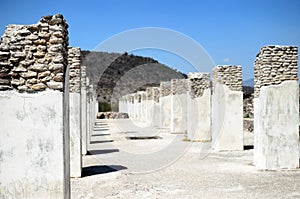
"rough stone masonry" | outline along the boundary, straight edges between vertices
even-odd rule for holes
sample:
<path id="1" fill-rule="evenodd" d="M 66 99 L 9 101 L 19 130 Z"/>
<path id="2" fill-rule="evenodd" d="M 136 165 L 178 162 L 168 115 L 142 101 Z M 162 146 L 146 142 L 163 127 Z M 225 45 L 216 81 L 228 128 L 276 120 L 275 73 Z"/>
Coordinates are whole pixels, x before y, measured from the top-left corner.
<path id="1" fill-rule="evenodd" d="M 254 92 L 254 163 L 257 168 L 273 170 L 280 169 L 293 169 L 299 167 L 299 96 L 298 73 L 298 49 L 294 46 L 264 46 L 257 55 L 254 66 L 255 81 Z"/>
<path id="2" fill-rule="evenodd" d="M 31 92 L 51 89 L 63 91 L 64 71 L 67 65 L 68 43 L 68 25 L 60 14 L 53 16 L 44 16 L 37 24 L 31 25 L 9 25 L 7 26 L 1 41 L 0 48 L 0 90 L 5 90 L 14 89 L 23 92 Z"/>

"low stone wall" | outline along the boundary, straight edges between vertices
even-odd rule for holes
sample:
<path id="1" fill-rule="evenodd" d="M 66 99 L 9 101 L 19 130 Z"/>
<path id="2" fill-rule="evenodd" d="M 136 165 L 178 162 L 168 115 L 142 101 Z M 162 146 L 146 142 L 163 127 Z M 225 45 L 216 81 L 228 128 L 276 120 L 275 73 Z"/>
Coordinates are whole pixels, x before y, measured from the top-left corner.
<path id="1" fill-rule="evenodd" d="M 129 118 L 128 114 L 127 113 L 117 112 L 100 112 L 97 114 L 97 118 L 100 119 L 125 119 Z"/>

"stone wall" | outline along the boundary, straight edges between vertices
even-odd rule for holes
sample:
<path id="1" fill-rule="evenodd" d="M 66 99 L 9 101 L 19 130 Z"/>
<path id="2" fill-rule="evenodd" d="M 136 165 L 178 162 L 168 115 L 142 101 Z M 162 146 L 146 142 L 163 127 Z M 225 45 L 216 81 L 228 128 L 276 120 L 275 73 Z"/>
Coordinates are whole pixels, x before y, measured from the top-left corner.
<path id="1" fill-rule="evenodd" d="M 212 75 L 213 81 L 212 79 L 213 87 L 213 91 L 214 93 L 214 89 L 217 83 L 222 84 L 228 86 L 230 90 L 235 91 L 242 91 L 242 67 L 240 66 L 233 66 L 225 65 L 223 66 L 217 66 L 213 68 Z"/>
<path id="2" fill-rule="evenodd" d="M 188 76 L 188 94 L 189 94 L 191 98 L 198 98 L 202 96 L 205 90 L 209 88 L 210 86 L 210 74 L 208 73 L 189 73 Z"/>
<path id="3" fill-rule="evenodd" d="M 153 98 L 155 102 L 159 103 L 160 92 L 160 88 L 156 87 L 153 87 Z"/>
<path id="4" fill-rule="evenodd" d="M 188 83 L 187 79 L 172 79 L 171 82 L 171 91 L 172 95 L 175 95 L 186 94 L 188 89 Z"/>
<path id="5" fill-rule="evenodd" d="M 46 89 L 63 90 L 64 72 L 67 66 L 68 40 L 68 26 L 62 15 L 58 14 L 53 16 L 46 16 L 42 17 L 38 24 L 30 25 L 8 25 L 1 39 L 0 46 L 0 90 L 5 90 L 14 89 L 23 92 L 29 92 L 45 90 Z"/>
<path id="6" fill-rule="evenodd" d="M 263 46 L 257 56 L 254 65 L 255 80 L 254 91 L 254 163 L 257 168 L 262 169 L 274 170 L 281 169 L 294 169 L 299 167 L 299 97 L 298 68 L 298 53 L 297 47 L 291 46 Z"/>
<path id="7" fill-rule="evenodd" d="M 160 91 L 161 97 L 167 96 L 171 94 L 171 82 L 163 81 L 160 83 Z"/>
<path id="8" fill-rule="evenodd" d="M 80 93 L 80 86 L 81 78 L 80 73 L 81 73 L 80 69 L 81 63 L 81 52 L 80 48 L 70 47 L 69 46 L 68 53 L 68 64 L 70 68 L 69 73 L 70 78 L 69 83 L 69 88 L 70 92 L 73 92 Z"/>
<path id="9" fill-rule="evenodd" d="M 296 46 L 263 46 L 257 56 L 254 65 L 254 81 L 255 86 L 254 87 L 254 97 L 259 97 L 260 88 L 264 86 L 273 85 L 277 85 L 287 80 L 294 80 L 298 81 L 298 50 Z"/>
<path id="10" fill-rule="evenodd" d="M 212 81 L 213 83 L 212 106 L 212 146 L 215 150 L 219 151 L 226 150 L 243 150 L 243 104 L 242 81 L 242 70 L 241 66 L 229 66 L 216 66 L 213 70 L 213 77 Z"/>
<path id="11" fill-rule="evenodd" d="M 69 79 L 67 67 L 68 47 L 68 25 L 62 15 L 45 16 L 35 25 L 8 25 L 1 39 L 0 46 L 0 119 L 6 123 L 0 129 L 1 138 L 0 143 L 1 154 L 0 163 L 0 195 L 5 198 L 70 198 L 70 155 L 69 124 Z"/>
<path id="12" fill-rule="evenodd" d="M 188 73 L 188 85 L 187 108 L 187 139 L 193 141 L 211 141 L 211 100 L 210 77 L 210 73 Z"/>

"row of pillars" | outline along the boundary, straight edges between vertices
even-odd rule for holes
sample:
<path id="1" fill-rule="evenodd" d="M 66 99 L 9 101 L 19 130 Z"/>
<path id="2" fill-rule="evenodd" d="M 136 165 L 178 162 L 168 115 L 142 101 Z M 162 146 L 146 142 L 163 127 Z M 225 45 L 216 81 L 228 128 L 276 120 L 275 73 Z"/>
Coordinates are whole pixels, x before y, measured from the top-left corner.
<path id="1" fill-rule="evenodd" d="M 68 25 L 61 14 L 51 16 L 44 16 L 37 24 L 29 25 L 9 25 L 0 41 L 0 119 L 1 123 L 0 132 L 0 198 L 70 198 L 70 177 L 81 177 L 82 169 L 82 155 L 88 154 L 90 139 L 96 117 L 97 105 L 94 89 L 86 75 L 86 67 L 81 65 L 81 52 L 79 48 L 68 47 Z"/>
<path id="2" fill-rule="evenodd" d="M 123 96 L 119 100 L 119 111 L 128 113 L 131 119 L 140 121 L 150 126 L 169 129 L 171 133 L 185 133 L 188 140 L 193 141 L 212 142 L 212 148 L 217 151 L 244 150 L 243 115 L 242 68 L 242 66 L 216 66 L 212 71 L 212 86 L 210 82 L 210 73 L 189 73 L 187 79 L 173 79 L 169 82 L 161 82 L 159 87 L 150 87 L 143 91 Z M 293 169 L 299 167 L 299 156 L 300 152 L 299 141 L 299 97 L 298 72 L 298 48 L 291 46 L 264 46 L 260 51 L 256 58 L 254 69 L 255 73 L 254 114 L 254 164 L 259 169 Z"/>

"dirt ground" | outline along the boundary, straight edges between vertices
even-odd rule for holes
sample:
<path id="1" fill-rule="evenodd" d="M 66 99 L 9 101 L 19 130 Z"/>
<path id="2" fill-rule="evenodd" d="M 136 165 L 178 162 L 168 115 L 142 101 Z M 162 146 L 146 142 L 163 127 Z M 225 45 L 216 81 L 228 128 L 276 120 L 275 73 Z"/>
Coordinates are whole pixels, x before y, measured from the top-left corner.
<path id="1" fill-rule="evenodd" d="M 82 178 L 75 178 L 71 180 L 72 198 L 147 198 L 272 198 L 300 198 L 300 170 L 266 171 L 257 170 L 252 164 L 253 154 L 253 134 L 245 132 L 244 138 L 245 151 L 217 152 L 211 150 L 212 143 L 186 142 L 183 134 L 170 134 L 167 129 L 150 128 L 141 123 L 133 122 L 127 119 L 121 120 L 98 120 L 94 130 L 89 148 L 89 155 L 84 156 L 83 161 L 84 165 Z"/>

